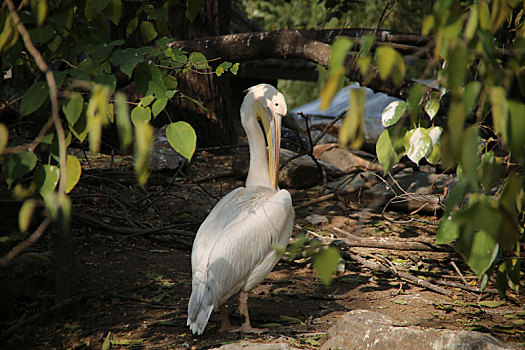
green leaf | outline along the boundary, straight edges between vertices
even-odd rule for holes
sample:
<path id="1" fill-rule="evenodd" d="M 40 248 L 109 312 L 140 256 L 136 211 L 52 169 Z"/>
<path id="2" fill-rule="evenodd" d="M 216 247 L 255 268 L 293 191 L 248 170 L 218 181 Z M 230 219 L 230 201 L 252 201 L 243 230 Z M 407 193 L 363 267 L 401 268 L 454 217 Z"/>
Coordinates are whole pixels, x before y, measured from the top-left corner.
<path id="1" fill-rule="evenodd" d="M 124 49 L 119 49 L 115 51 L 112 57 L 112 61 L 114 65 L 119 66 L 122 71 L 130 78 L 133 72 L 133 71 L 138 63 L 144 61 L 144 57 L 137 49 L 129 48 Z"/>
<path id="2" fill-rule="evenodd" d="M 464 255 L 467 262 L 473 271 L 479 276 L 480 276 L 486 273 L 496 259 L 499 251 L 499 245 L 492 235 L 483 230 L 481 230 L 474 232 L 469 231 L 466 238 L 461 237 L 463 242 L 460 247 L 460 252 Z M 470 247 L 465 246 L 470 243 Z"/>
<path id="3" fill-rule="evenodd" d="M 364 88 L 356 88 L 354 89 L 350 89 L 350 109 L 343 123 L 339 132 L 339 143 L 344 146 L 348 145 L 352 148 L 357 149 L 361 147 L 364 140 L 364 130 L 365 108 L 365 99 L 366 97 Z"/>
<path id="4" fill-rule="evenodd" d="M 7 127 L 4 124 L 0 123 L 0 153 L 1 155 L 3 151 L 7 145 L 9 140 L 9 135 Z"/>
<path id="5" fill-rule="evenodd" d="M 94 10 L 95 10 L 96 13 L 100 13 L 102 11 L 109 5 L 110 1 L 108 0 L 92 0 Z M 87 0 L 87 1 L 91 1 L 91 0 Z"/>
<path id="6" fill-rule="evenodd" d="M 235 75 L 237 75 L 237 74 L 239 67 L 239 63 L 236 63 L 230 68 L 230 72 Z"/>
<path id="7" fill-rule="evenodd" d="M 154 95 L 158 98 L 164 97 L 167 89 L 162 79 L 162 74 L 160 70 L 153 64 L 140 63 L 137 67 L 135 71 L 135 80 L 137 87 L 139 91 L 143 96 Z"/>
<path id="8" fill-rule="evenodd" d="M 33 214 L 35 208 L 38 202 L 34 199 L 29 199 L 25 201 L 24 202 L 19 211 L 18 219 L 19 223 L 19 227 L 21 232 L 26 232 L 29 228 Z"/>
<path id="9" fill-rule="evenodd" d="M 51 41 L 47 43 L 48 48 L 53 52 L 56 52 L 59 48 L 62 42 L 62 39 L 60 35 L 55 35 Z"/>
<path id="10" fill-rule="evenodd" d="M 22 151 L 22 152 L 11 154 L 6 160 L 2 167 L 3 173 L 9 188 L 13 182 L 17 179 L 23 176 L 31 171 L 35 166 L 37 161 L 37 157 L 33 152 Z"/>
<path id="11" fill-rule="evenodd" d="M 153 23 L 146 21 L 142 21 L 140 24 L 140 29 L 141 35 L 145 43 L 149 42 L 157 37 L 157 32 Z"/>
<path id="12" fill-rule="evenodd" d="M 105 338 L 101 349 L 104 350 L 109 350 L 111 347 L 111 332 L 110 330 Z"/>
<path id="13" fill-rule="evenodd" d="M 381 46 L 376 49 L 376 57 L 377 67 L 379 71 L 379 77 L 384 80 L 388 79 L 396 61 L 395 51 L 393 48 L 386 46 Z"/>
<path id="14" fill-rule="evenodd" d="M 460 226 L 458 222 L 454 218 L 454 217 L 449 215 L 449 216 L 442 218 L 439 224 L 436 235 L 435 244 L 447 244 L 452 242 L 459 238 L 460 234 Z"/>
<path id="15" fill-rule="evenodd" d="M 427 36 L 435 25 L 435 19 L 433 15 L 429 15 L 425 17 L 422 24 L 422 34 L 423 36 Z"/>
<path id="16" fill-rule="evenodd" d="M 5 52 L 14 45 L 15 45 L 19 37 L 19 33 L 14 22 L 12 17 L 8 13 L 8 11 L 4 11 L 0 10 L 0 52 Z M 32 39 L 34 37 L 31 35 Z"/>
<path id="17" fill-rule="evenodd" d="M 216 75 L 220 77 L 220 76 L 232 66 L 232 63 L 230 62 L 222 62 L 216 69 L 215 71 Z"/>
<path id="18" fill-rule="evenodd" d="M 494 86 L 489 91 L 489 96 L 492 107 L 492 115 L 494 127 L 494 131 L 501 137 L 504 144 L 508 144 L 508 139 L 507 132 L 509 108 L 505 90 L 502 86 Z"/>
<path id="19" fill-rule="evenodd" d="M 485 193 L 489 193 L 493 186 L 497 184 L 505 174 L 505 167 L 502 162 L 500 158 L 496 158 L 493 151 L 489 151 L 484 153 L 481 157 L 481 161 L 477 169 L 477 176 L 479 179 L 483 189 Z"/>
<path id="20" fill-rule="evenodd" d="M 108 101 L 109 89 L 106 85 L 95 84 L 92 90 L 91 97 L 88 104 L 86 113 L 88 125 L 90 152 L 94 154 L 98 153 L 99 149 L 102 132 L 102 127 L 108 123 L 109 105 Z"/>
<path id="21" fill-rule="evenodd" d="M 150 170 L 150 166 L 151 150 L 153 143 L 153 129 L 151 125 L 146 122 L 142 122 L 138 121 L 135 125 L 135 145 L 134 168 L 139 184 L 144 185 L 149 177 Z"/>
<path id="22" fill-rule="evenodd" d="M 133 17 L 129 22 L 126 28 L 126 38 L 127 38 L 137 29 L 138 25 L 138 21 L 139 21 L 138 17 Z"/>
<path id="23" fill-rule="evenodd" d="M 409 94 L 407 100 L 407 105 L 409 109 L 410 113 L 410 117 L 413 124 L 415 124 L 417 120 L 425 94 L 425 87 L 421 84 L 414 84 L 409 90 Z"/>
<path id="24" fill-rule="evenodd" d="M 479 13 L 478 10 L 478 4 L 475 3 L 470 6 L 470 10 L 469 17 L 467 23 L 465 27 L 465 37 L 470 41 L 474 36 L 475 35 L 478 24 Z"/>
<path id="25" fill-rule="evenodd" d="M 353 46 L 353 42 L 349 38 L 343 37 L 338 37 L 334 42 L 331 47 L 328 72 L 331 76 L 340 71 L 342 67 L 344 72 L 344 66 L 348 52 Z"/>
<path id="26" fill-rule="evenodd" d="M 69 193 L 79 181 L 81 174 L 81 165 L 77 157 L 73 155 L 67 155 L 67 161 L 66 159 L 67 169 L 67 174 L 66 187 L 65 189 L 66 193 Z"/>
<path id="27" fill-rule="evenodd" d="M 298 318 L 284 315 L 280 315 L 281 320 L 289 323 L 296 324 L 302 324 L 303 322 L 299 319 Z"/>
<path id="28" fill-rule="evenodd" d="M 166 107 L 168 100 L 167 98 L 158 98 L 153 104 L 151 108 L 152 112 L 154 117 L 157 117 L 162 111 Z"/>
<path id="29" fill-rule="evenodd" d="M 115 75 L 110 74 L 106 74 L 102 73 L 104 74 L 99 74 L 95 75 L 94 80 L 97 84 L 104 85 L 105 85 L 109 88 L 108 90 L 108 94 L 112 95 L 114 92 L 116 88 L 117 82 Z"/>
<path id="30" fill-rule="evenodd" d="M 88 129 L 88 123 L 86 113 L 87 105 L 89 104 L 83 102 L 82 111 L 77 121 L 74 125 L 69 124 L 69 128 L 71 131 L 80 142 L 83 142 L 85 139 L 89 130 Z"/>
<path id="31" fill-rule="evenodd" d="M 360 47 L 361 46 L 360 52 L 360 56 L 367 56 L 369 53 L 375 41 L 375 35 L 373 34 L 366 34 L 361 37 Z"/>
<path id="32" fill-rule="evenodd" d="M 331 75 L 328 81 L 323 88 L 322 93 L 321 91 L 320 98 L 321 102 L 320 107 L 321 110 L 327 109 L 335 95 L 340 89 L 344 80 L 344 74 L 345 70 L 344 67 L 340 67 L 338 70 Z"/>
<path id="33" fill-rule="evenodd" d="M 490 308 L 496 308 L 505 305 L 505 302 L 503 301 L 492 301 L 486 300 L 488 301 L 481 301 L 477 303 L 481 306 L 482 306 Z"/>
<path id="34" fill-rule="evenodd" d="M 44 81 L 39 81 L 29 88 L 24 95 L 21 101 L 20 108 L 20 112 L 22 116 L 25 116 L 36 111 L 37 109 L 41 107 L 44 102 L 48 99 L 49 95 L 49 91 L 47 83 Z"/>
<path id="35" fill-rule="evenodd" d="M 148 122 L 150 121 L 151 117 L 151 109 L 148 107 L 143 107 L 139 105 L 134 108 L 131 113 L 131 119 L 134 125 L 137 125 L 137 123 Z"/>
<path id="36" fill-rule="evenodd" d="M 392 80 L 395 84 L 399 84 L 403 78 L 406 72 L 406 67 L 402 56 L 396 50 L 391 47 L 387 46 L 381 46 L 376 49 L 376 60 L 379 72 L 379 75 L 382 80 L 386 80 L 390 76 L 392 76 Z"/>
<path id="37" fill-rule="evenodd" d="M 333 274 L 337 271 L 337 268 L 341 260 L 341 255 L 338 249 L 335 247 L 330 246 L 322 249 L 315 255 L 314 263 L 313 265 L 320 279 L 323 284 L 328 285 L 331 283 Z"/>
<path id="38" fill-rule="evenodd" d="M 105 13 L 107 17 L 114 25 L 118 25 L 120 21 L 122 13 L 122 0 L 110 0 L 108 5 L 105 10 Z"/>
<path id="39" fill-rule="evenodd" d="M 126 102 L 126 98 L 124 94 L 120 92 L 116 94 L 116 122 L 120 140 L 121 148 L 124 149 L 131 144 L 132 140 L 132 127 L 130 121 L 129 111 L 128 106 Z"/>
<path id="40" fill-rule="evenodd" d="M 139 101 L 141 101 L 140 104 L 142 107 L 146 107 L 150 105 L 155 99 L 156 98 L 152 95 L 149 95 L 144 97 Z"/>
<path id="41" fill-rule="evenodd" d="M 42 26 L 47 16 L 47 1 L 45 0 L 31 0 L 31 6 L 33 14 L 35 17 L 37 24 L 38 27 Z"/>
<path id="42" fill-rule="evenodd" d="M 525 164 L 525 104 L 515 101 L 508 100 L 508 106 L 510 111 L 508 125 L 508 148 L 510 148 L 512 159 L 521 163 L 523 167 Z"/>
<path id="43" fill-rule="evenodd" d="M 366 75 L 368 72 L 370 67 L 371 61 L 372 60 L 370 56 L 365 56 L 367 57 L 359 57 L 357 60 L 357 64 L 361 73 L 362 76 L 366 76 Z"/>
<path id="44" fill-rule="evenodd" d="M 84 9 L 84 13 L 88 22 L 90 22 L 94 20 L 99 14 L 102 11 L 109 5 L 109 0 L 86 0 Z"/>
<path id="45" fill-rule="evenodd" d="M 44 164 L 36 169 L 34 173 L 34 181 L 38 190 L 44 198 L 48 193 L 53 192 L 57 185 L 60 177 L 60 172 L 59 167 L 52 165 Z"/>
<path id="46" fill-rule="evenodd" d="M 432 141 L 428 133 L 428 130 L 424 128 L 417 128 L 409 131 L 406 136 L 408 140 L 409 147 L 407 149 L 407 155 L 410 160 L 419 165 L 419 161 L 430 154 L 432 150 Z"/>
<path id="47" fill-rule="evenodd" d="M 455 216 L 462 227 L 461 231 L 461 235 L 458 240 L 458 246 L 459 250 L 464 256 L 469 265 L 475 273 L 481 276 L 490 268 L 497 257 L 500 245 L 498 241 L 506 244 L 505 232 L 501 232 L 501 225 L 505 221 L 503 213 L 491 204 L 491 198 L 479 194 L 472 197 L 468 207 L 456 213 Z"/>
<path id="48" fill-rule="evenodd" d="M 426 101 L 425 106 L 424 108 L 426 113 L 429 115 L 431 121 L 435 116 L 436 116 L 439 110 L 440 106 L 440 101 L 439 99 L 431 98 Z"/>
<path id="49" fill-rule="evenodd" d="M 466 84 L 464 92 L 462 101 L 465 113 L 466 115 L 470 114 L 476 105 L 478 101 L 478 97 L 481 90 L 482 84 L 478 81 L 473 81 Z"/>
<path id="50" fill-rule="evenodd" d="M 194 20 L 201 10 L 202 4 L 201 0 L 187 0 L 186 3 L 186 8 L 185 15 L 192 23 Z"/>
<path id="51" fill-rule="evenodd" d="M 78 120 L 82 111 L 83 104 L 83 100 L 82 96 L 78 93 L 73 93 L 71 97 L 62 105 L 62 109 L 68 121 L 73 126 Z"/>
<path id="52" fill-rule="evenodd" d="M 407 108 L 407 104 L 403 101 L 394 101 L 387 105 L 381 115 L 382 119 L 382 123 L 384 127 L 388 127 L 393 125 L 399 121 L 399 120 L 404 114 Z"/>
<path id="53" fill-rule="evenodd" d="M 463 136 L 463 141 L 461 151 L 461 156 L 460 163 L 462 167 L 465 177 L 470 181 L 471 186 L 475 189 L 479 188 L 477 177 L 477 171 L 479 162 L 478 151 L 479 143 L 478 136 L 479 132 L 477 126 L 472 126 L 466 130 Z"/>
<path id="54" fill-rule="evenodd" d="M 428 129 L 428 134 L 431 139 L 432 143 L 432 150 L 430 154 L 426 156 L 427 161 L 432 164 L 437 164 L 438 161 L 440 156 L 440 147 L 439 143 L 441 135 L 443 131 L 444 130 L 440 127 L 433 127 Z"/>
<path id="55" fill-rule="evenodd" d="M 376 152 L 377 156 L 385 175 L 390 171 L 393 166 L 398 163 L 401 157 L 404 153 L 403 140 L 404 128 L 399 128 L 389 128 L 383 131 L 380 136 L 376 144 Z"/>
<path id="56" fill-rule="evenodd" d="M 209 68 L 209 65 L 205 56 L 202 54 L 198 52 L 193 52 L 189 55 L 188 59 L 188 63 L 189 62 L 197 69 L 204 69 Z"/>
<path id="57" fill-rule="evenodd" d="M 183 156 L 190 161 L 196 148 L 196 134 L 194 130 L 188 123 L 182 121 L 178 121 L 180 122 L 173 123 L 168 126 L 166 130 L 166 135 L 171 146 L 179 153 Z"/>
<path id="58" fill-rule="evenodd" d="M 458 41 L 458 44 L 449 52 L 449 56 L 447 60 L 447 65 L 445 69 L 445 73 L 447 77 L 448 87 L 453 92 L 460 88 L 465 78 L 466 74 L 467 63 L 468 57 L 468 51 L 466 47 L 461 43 L 463 42 Z"/>
<path id="59" fill-rule="evenodd" d="M 460 180 L 459 182 L 452 187 L 445 201 L 446 207 L 445 205 L 444 217 L 449 216 L 455 206 L 459 204 L 465 197 L 469 189 L 469 182 L 464 180 Z"/>

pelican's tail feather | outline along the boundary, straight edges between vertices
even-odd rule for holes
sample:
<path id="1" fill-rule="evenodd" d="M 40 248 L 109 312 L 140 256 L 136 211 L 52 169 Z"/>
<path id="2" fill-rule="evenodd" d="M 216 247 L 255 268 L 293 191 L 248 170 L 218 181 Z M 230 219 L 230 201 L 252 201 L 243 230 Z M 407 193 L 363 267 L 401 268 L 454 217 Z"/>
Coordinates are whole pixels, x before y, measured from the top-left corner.
<path id="1" fill-rule="evenodd" d="M 193 289 L 188 306 L 188 314 L 187 325 L 190 326 L 191 331 L 195 334 L 201 335 L 203 332 L 208 322 L 210 316 L 214 308 L 214 304 L 208 287 L 204 284 L 199 284 Z"/>

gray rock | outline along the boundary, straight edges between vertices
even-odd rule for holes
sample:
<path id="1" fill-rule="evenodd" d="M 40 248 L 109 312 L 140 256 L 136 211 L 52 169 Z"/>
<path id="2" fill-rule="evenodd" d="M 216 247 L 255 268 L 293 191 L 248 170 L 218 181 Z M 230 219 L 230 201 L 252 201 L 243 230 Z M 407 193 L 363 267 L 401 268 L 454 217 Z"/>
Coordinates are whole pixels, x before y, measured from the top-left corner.
<path id="1" fill-rule="evenodd" d="M 184 159 L 182 156 L 171 147 L 166 136 L 166 129 L 168 125 L 166 125 L 155 131 L 153 145 L 151 152 L 151 162 L 150 166 L 151 170 L 157 170 L 178 169 L 182 163 Z"/>
<path id="2" fill-rule="evenodd" d="M 458 331 L 439 329 L 432 329 L 414 326 L 404 327 L 395 326 L 398 322 L 388 316 L 378 312 L 363 310 L 355 310 L 346 314 L 332 327 L 326 332 L 321 349 L 353 349 L 394 350 L 398 349 L 409 350 L 435 349 L 440 350 L 495 350 L 514 349 L 490 335 L 473 331 Z"/>
<path id="3" fill-rule="evenodd" d="M 304 155 L 291 161 L 278 173 L 278 180 L 279 186 L 285 188 L 308 188 L 320 184 L 322 181 L 322 177 L 314 161 L 308 155 Z M 234 175 L 244 178 L 247 176 L 249 165 L 249 155 L 246 151 L 245 153 L 237 153 L 234 158 L 232 164 L 232 168 Z M 281 149 L 280 154 L 280 165 L 284 164 L 289 158 L 295 155 L 295 153 L 285 149 Z M 326 167 L 332 170 L 336 170 L 334 167 Z"/>
<path id="4" fill-rule="evenodd" d="M 318 159 L 339 169 L 345 172 L 351 171 L 357 168 L 362 168 L 367 170 L 382 171 L 381 165 L 371 162 L 357 155 L 348 149 L 338 147 L 338 144 L 323 144 L 314 146 L 314 155 Z"/>
<path id="5" fill-rule="evenodd" d="M 314 226 L 318 225 L 322 223 L 328 223 L 329 221 L 327 217 L 322 215 L 312 214 L 313 215 L 309 215 L 306 217 L 306 221 L 310 224 Z"/>
<path id="6" fill-rule="evenodd" d="M 389 177 L 385 177 L 385 182 L 382 181 L 368 189 L 364 186 L 368 182 L 377 179 L 377 175 L 371 172 L 365 172 L 358 174 L 353 174 L 345 177 L 339 180 L 328 184 L 329 188 L 344 195 L 346 191 L 350 191 L 357 200 L 361 202 L 369 208 L 381 208 L 397 195 L 397 198 L 389 203 L 389 209 L 408 211 L 413 211 L 419 209 L 423 212 L 432 214 L 440 210 L 445 199 L 445 194 L 450 192 L 450 187 L 454 185 L 457 181 L 453 175 L 443 174 L 436 174 L 424 172 L 414 172 L 410 171 L 403 171 L 395 175 L 395 182 Z M 358 192 L 350 190 L 360 189 Z"/>

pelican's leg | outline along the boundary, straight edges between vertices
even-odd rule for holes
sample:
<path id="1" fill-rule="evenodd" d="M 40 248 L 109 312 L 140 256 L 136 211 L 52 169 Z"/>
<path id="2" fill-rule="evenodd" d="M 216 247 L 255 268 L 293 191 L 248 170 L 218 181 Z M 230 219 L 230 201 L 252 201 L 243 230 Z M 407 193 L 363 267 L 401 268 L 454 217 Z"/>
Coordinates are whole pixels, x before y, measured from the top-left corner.
<path id="1" fill-rule="evenodd" d="M 244 333 L 261 333 L 265 331 L 265 329 L 262 329 L 252 328 L 250 322 L 247 303 L 248 297 L 249 294 L 247 292 L 243 292 L 241 291 L 239 295 L 239 311 L 241 315 L 243 318 L 243 322 L 239 330 Z"/>
<path id="2" fill-rule="evenodd" d="M 222 304 L 224 305 L 220 305 L 219 309 L 221 322 L 221 326 L 219 330 L 219 332 L 230 331 L 234 331 L 239 328 L 233 327 L 230 323 L 227 309 L 226 304 Z"/>

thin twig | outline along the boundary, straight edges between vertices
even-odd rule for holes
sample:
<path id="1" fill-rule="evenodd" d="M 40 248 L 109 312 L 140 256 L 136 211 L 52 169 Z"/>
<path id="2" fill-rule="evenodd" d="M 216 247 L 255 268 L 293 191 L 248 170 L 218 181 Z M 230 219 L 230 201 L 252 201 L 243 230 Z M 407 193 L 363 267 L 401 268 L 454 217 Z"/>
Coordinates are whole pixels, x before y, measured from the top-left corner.
<path id="1" fill-rule="evenodd" d="M 5 0 L 10 11 L 10 15 L 16 25 L 19 32 L 27 49 L 34 59 L 40 70 L 45 74 L 49 89 L 52 111 L 52 119 L 57 133 L 59 148 L 59 153 L 60 175 L 58 193 L 61 194 L 65 193 L 67 176 L 66 159 L 66 150 L 65 133 L 60 120 L 59 114 L 58 95 L 58 91 L 55 79 L 53 73 L 45 62 L 42 56 L 33 44 L 29 34 L 19 17 L 12 0 Z M 38 144 L 33 143 L 29 150 L 34 149 Z M 55 205 L 58 210 L 60 203 L 58 200 Z"/>
<path id="2" fill-rule="evenodd" d="M 411 283 L 449 297 L 454 293 L 437 285 L 428 281 L 424 280 L 403 272 L 399 271 L 398 273 L 401 278 Z M 375 271 L 379 271 L 384 273 L 391 274 L 393 273 L 391 269 L 377 263 L 373 262 L 358 255 L 349 251 L 342 251 L 341 253 L 345 259 L 350 259 L 355 261 L 365 267 Z"/>
<path id="3" fill-rule="evenodd" d="M 455 270 L 456 271 L 463 282 L 467 287 L 471 287 L 467 282 L 465 278 L 461 272 L 458 267 L 453 260 L 450 263 Z"/>
<path id="4" fill-rule="evenodd" d="M 47 228 L 51 223 L 51 219 L 47 216 L 33 233 L 30 237 L 18 244 L 6 255 L 0 258 L 0 265 L 5 265 L 24 250 L 28 247 L 35 243 L 40 238 Z"/>
<path id="5" fill-rule="evenodd" d="M 192 238 L 195 236 L 195 233 L 189 231 L 177 229 L 173 229 L 171 225 L 170 226 L 155 228 L 147 229 L 133 228 L 123 227 L 119 227 L 107 224 L 99 220 L 83 214 L 77 213 L 73 213 L 74 218 L 85 222 L 111 232 L 124 235 L 134 235 L 138 236 L 161 232 L 168 234 L 178 235 L 180 236 Z"/>

